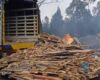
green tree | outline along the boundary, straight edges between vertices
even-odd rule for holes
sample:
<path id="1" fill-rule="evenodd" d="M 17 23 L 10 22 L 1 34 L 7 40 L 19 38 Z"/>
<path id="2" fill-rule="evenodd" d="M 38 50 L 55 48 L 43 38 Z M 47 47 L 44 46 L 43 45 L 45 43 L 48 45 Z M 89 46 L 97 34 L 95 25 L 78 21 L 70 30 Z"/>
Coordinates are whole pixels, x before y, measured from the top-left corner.
<path id="1" fill-rule="evenodd" d="M 50 23 L 49 24 L 49 19 L 46 15 L 45 20 L 42 26 L 43 33 L 44 32 L 45 32 L 49 33 Z"/>
<path id="2" fill-rule="evenodd" d="M 80 36 L 78 37 L 82 36 L 85 36 L 90 33 L 91 28 L 92 29 L 90 25 L 92 16 L 91 15 L 90 10 L 86 9 L 87 4 L 88 6 L 87 2 L 86 2 L 79 0 L 73 0 L 69 7 L 68 7 L 66 11 L 67 15 L 69 15 L 71 18 L 69 25 L 70 28 L 71 26 L 71 30 L 75 36 Z"/>
<path id="3" fill-rule="evenodd" d="M 53 34 L 61 36 L 63 35 L 63 21 L 60 8 L 58 8 L 56 13 L 54 14 L 52 20 L 51 18 L 50 28 L 51 34 Z"/>

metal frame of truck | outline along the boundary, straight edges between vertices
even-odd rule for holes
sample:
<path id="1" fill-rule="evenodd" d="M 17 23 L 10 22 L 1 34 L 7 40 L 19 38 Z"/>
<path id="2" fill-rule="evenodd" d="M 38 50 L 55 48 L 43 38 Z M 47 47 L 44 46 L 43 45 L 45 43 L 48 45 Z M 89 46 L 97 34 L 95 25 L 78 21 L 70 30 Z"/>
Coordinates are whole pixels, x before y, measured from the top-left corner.
<path id="1" fill-rule="evenodd" d="M 10 7 L 12 9 L 8 9 L 10 2 L 11 1 L 18 1 L 18 0 L 8 0 L 9 2 L 8 4 L 6 0 L 1 0 L 0 5 L 0 45 L 3 45 L 3 47 L 6 45 L 5 49 L 6 48 L 13 47 L 11 48 L 16 49 L 27 48 L 32 47 L 34 46 L 34 42 L 37 41 L 38 34 L 40 33 L 40 20 L 39 9 L 37 4 L 37 0 L 30 0 L 33 2 L 31 3 L 32 2 L 28 2 L 34 6 L 35 3 L 36 6 L 35 7 L 23 8 L 21 9 L 19 8 L 14 9 Z M 16 3 L 16 2 L 10 5 L 12 6 L 14 4 L 18 7 L 20 4 L 21 6 L 21 3 L 17 4 Z M 29 4 L 26 2 L 25 3 L 23 2 L 23 4 L 26 4 L 22 6 L 22 7 Z M 19 3 L 21 1 L 27 1 L 29 0 L 19 0 Z M 7 9 L 5 9 L 5 5 L 8 5 Z"/>

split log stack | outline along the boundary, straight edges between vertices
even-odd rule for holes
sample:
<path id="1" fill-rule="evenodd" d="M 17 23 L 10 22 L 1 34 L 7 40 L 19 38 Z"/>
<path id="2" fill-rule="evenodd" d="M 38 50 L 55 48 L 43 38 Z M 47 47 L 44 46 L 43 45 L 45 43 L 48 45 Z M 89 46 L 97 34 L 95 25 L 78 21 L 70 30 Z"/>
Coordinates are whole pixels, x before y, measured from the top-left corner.
<path id="1" fill-rule="evenodd" d="M 67 45 L 63 43 L 62 39 L 58 37 L 53 35 L 43 34 L 39 36 L 39 41 L 37 42 L 35 47 L 33 48 L 28 49 L 20 50 L 15 53 L 14 53 L 9 56 L 5 57 L 1 59 L 0 60 L 0 80 L 98 80 L 96 79 L 100 80 L 100 55 L 99 51 L 89 49 L 85 50 L 80 47 L 76 44 L 77 45 Z"/>

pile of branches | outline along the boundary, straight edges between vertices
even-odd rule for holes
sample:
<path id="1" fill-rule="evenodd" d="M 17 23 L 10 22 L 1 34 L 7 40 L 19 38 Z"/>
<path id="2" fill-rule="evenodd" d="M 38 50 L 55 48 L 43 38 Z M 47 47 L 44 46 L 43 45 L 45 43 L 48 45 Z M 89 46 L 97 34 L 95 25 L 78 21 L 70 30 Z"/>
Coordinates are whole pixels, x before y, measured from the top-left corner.
<path id="1" fill-rule="evenodd" d="M 77 45 L 67 45 L 63 43 L 62 39 L 53 35 L 43 34 L 41 36 L 40 34 L 39 40 L 34 48 L 26 49 L 17 51 L 17 52 L 12 54 L 12 55 L 5 57 L 1 59 L 0 60 L 0 80 L 97 80 L 98 77 L 100 80 L 100 62 L 99 51 L 89 49 L 87 50 L 82 49 L 82 48 Z"/>

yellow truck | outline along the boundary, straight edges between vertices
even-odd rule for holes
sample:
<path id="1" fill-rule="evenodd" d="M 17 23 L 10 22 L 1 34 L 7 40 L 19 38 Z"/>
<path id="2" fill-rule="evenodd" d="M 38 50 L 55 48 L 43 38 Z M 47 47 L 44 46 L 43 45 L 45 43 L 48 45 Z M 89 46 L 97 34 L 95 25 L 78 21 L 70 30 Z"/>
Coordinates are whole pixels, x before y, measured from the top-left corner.
<path id="1" fill-rule="evenodd" d="M 38 37 L 37 39 L 39 32 L 40 34 L 40 18 L 39 9 L 37 4 L 37 0 L 0 0 L 0 43 L 1 49 L 7 49 L 5 50 L 11 49 L 15 49 L 13 50 L 18 49 L 29 48 L 34 46 L 34 42 L 37 41 Z"/>

